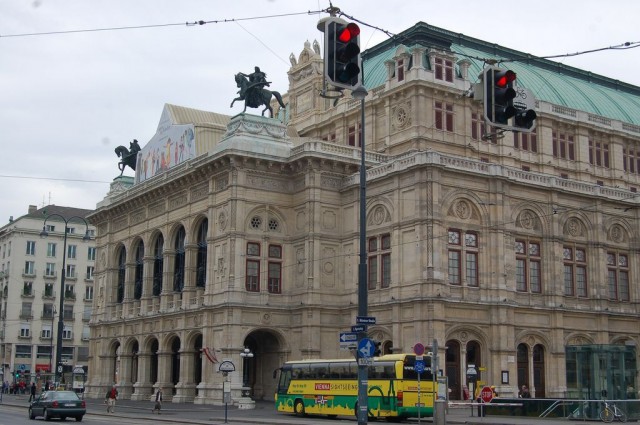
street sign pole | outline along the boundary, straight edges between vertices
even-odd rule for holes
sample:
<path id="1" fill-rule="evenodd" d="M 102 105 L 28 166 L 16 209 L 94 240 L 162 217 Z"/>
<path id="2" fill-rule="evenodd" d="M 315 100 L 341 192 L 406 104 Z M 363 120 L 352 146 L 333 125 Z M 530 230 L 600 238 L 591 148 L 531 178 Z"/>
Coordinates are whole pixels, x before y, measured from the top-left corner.
<path id="1" fill-rule="evenodd" d="M 368 301 L 367 272 L 366 220 L 366 196 L 365 129 L 365 99 L 367 92 L 363 85 L 352 92 L 353 98 L 360 99 L 361 113 L 361 132 L 360 137 L 361 155 L 360 172 L 359 225 L 359 242 L 360 254 L 358 272 L 358 316 L 367 317 Z M 358 408 L 357 415 L 358 425 L 367 425 L 368 397 L 367 389 L 368 385 L 368 366 L 358 363 Z M 359 332 L 358 343 L 366 336 L 366 332 Z M 355 354 L 358 358 L 359 353 Z"/>

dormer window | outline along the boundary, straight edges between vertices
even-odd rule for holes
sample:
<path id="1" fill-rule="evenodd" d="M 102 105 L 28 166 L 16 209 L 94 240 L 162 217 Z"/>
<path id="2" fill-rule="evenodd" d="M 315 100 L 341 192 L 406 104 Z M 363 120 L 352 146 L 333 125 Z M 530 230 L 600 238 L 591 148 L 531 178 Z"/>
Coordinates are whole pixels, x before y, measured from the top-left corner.
<path id="1" fill-rule="evenodd" d="M 403 81 L 404 79 L 404 60 L 402 59 L 398 59 L 397 62 L 397 72 L 396 70 L 397 80 L 399 81 Z"/>
<path id="2" fill-rule="evenodd" d="M 453 82 L 453 61 L 449 59 L 444 59 L 439 57 L 435 57 L 434 62 L 435 80 L 443 80 L 449 82 Z"/>

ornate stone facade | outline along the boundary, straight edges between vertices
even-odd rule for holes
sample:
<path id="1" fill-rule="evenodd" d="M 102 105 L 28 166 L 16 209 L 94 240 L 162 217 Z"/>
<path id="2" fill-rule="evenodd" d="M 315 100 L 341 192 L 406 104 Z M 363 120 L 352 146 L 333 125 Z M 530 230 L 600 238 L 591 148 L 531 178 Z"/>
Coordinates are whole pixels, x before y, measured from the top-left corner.
<path id="1" fill-rule="evenodd" d="M 636 245 L 638 200 L 631 188 L 640 184 L 637 176 L 624 173 L 619 163 L 609 171 L 582 172 L 589 165 L 588 133 L 592 128 L 609 134 L 612 152 L 622 152 L 623 144 L 640 138 L 631 132 L 607 131 L 600 122 L 561 117 L 552 104 L 539 101 L 535 151 L 514 145 L 514 135 L 482 141 L 477 133 L 480 105 L 469 100 L 468 59 L 450 82 L 437 80 L 434 67 L 455 58 L 439 50 L 402 49 L 388 62 L 386 83 L 370 90 L 365 102 L 367 161 L 368 312 L 378 320 L 368 331 L 389 351 L 410 351 L 416 342 L 439 341 L 440 368 L 448 375 L 453 398 L 461 397 L 469 363 L 481 367 L 480 381 L 497 385 L 500 394 L 515 394 L 520 383 L 527 383 L 538 397 L 563 397 L 572 394 L 565 372 L 565 346 L 579 344 L 639 344 L 640 256 Z M 303 98 L 321 84 L 317 54 L 307 46 L 297 61 L 293 55 L 288 98 L 294 102 L 289 123 L 242 114 L 231 119 L 226 136 L 208 155 L 109 198 L 90 218 L 100 231 L 97 243 L 100 258 L 105 258 L 96 274 L 99 294 L 92 321 L 91 366 L 88 395 L 99 396 L 115 380 L 124 398 L 149 399 L 155 386 L 163 386 L 176 402 L 221 403 L 223 378 L 202 354 L 203 347 L 237 365 L 231 376 L 234 401 L 247 391 L 255 398 L 272 399 L 275 387 L 271 372 L 286 360 L 315 357 L 349 357 L 338 347 L 338 334 L 353 325 L 357 311 L 359 176 L 359 147 L 349 145 L 351 128 L 358 128 L 359 103 L 346 98 L 334 105 L 317 97 Z M 554 157 L 552 142 L 558 123 L 576 132 L 577 156 L 572 163 Z M 436 128 L 439 101 L 448 103 L 455 112 L 451 131 Z M 245 346 L 256 355 L 248 361 L 239 356 Z M 402 66 L 403 81 L 398 80 L 398 66 Z"/>

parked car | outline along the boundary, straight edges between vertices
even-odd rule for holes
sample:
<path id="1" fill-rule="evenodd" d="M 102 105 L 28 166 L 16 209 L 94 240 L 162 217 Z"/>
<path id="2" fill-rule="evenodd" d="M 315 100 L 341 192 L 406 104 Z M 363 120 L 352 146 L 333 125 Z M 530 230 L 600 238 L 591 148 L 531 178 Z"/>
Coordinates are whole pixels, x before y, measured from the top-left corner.
<path id="1" fill-rule="evenodd" d="M 74 391 L 45 391 L 32 402 L 29 407 L 29 418 L 33 420 L 38 416 L 42 416 L 45 420 L 49 420 L 54 417 L 64 420 L 68 417 L 74 417 L 79 423 L 86 413 L 86 405 L 85 401 L 80 399 Z"/>

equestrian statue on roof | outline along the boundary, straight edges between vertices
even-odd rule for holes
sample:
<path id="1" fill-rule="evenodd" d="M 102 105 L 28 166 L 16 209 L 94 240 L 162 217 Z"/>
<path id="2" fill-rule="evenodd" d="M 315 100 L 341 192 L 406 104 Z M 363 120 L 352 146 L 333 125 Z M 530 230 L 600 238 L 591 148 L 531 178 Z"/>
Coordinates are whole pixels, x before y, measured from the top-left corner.
<path id="1" fill-rule="evenodd" d="M 115 152 L 120 159 L 121 159 L 118 164 L 118 167 L 121 171 L 121 177 L 123 173 L 126 166 L 128 166 L 135 171 L 136 168 L 137 156 L 141 149 L 137 140 L 135 138 L 130 144 L 130 148 L 128 149 L 124 146 L 121 145 L 115 148 Z"/>
<path id="2" fill-rule="evenodd" d="M 274 96 L 282 108 L 286 107 L 279 92 L 267 90 L 263 87 L 271 85 L 266 78 L 266 73 L 262 72 L 257 65 L 253 73 L 247 74 L 240 72 L 235 75 L 235 79 L 237 86 L 240 90 L 238 92 L 239 96 L 232 101 L 230 106 L 231 108 L 236 100 L 244 100 L 245 104 L 244 113 L 247 107 L 257 108 L 264 104 L 265 108 L 262 112 L 262 116 L 268 109 L 273 119 L 273 110 L 270 105 L 271 97 Z"/>

